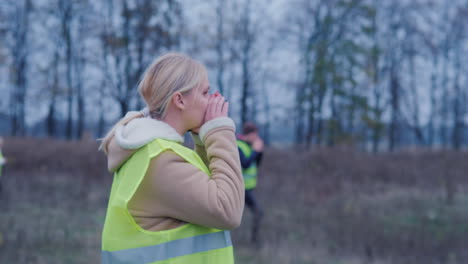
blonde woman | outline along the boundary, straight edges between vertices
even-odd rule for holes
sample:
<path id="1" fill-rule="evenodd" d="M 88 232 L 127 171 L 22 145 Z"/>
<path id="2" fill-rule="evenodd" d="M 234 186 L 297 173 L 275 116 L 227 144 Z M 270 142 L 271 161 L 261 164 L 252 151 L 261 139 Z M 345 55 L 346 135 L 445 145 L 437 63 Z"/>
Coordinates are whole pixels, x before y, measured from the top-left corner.
<path id="1" fill-rule="evenodd" d="M 148 108 L 141 112 L 131 112 L 115 125 L 103 140 L 100 148 L 107 154 L 109 171 L 115 172 L 102 237 L 102 263 L 173 263 L 234 263 L 233 250 L 229 230 L 240 225 L 244 203 L 244 186 L 239 156 L 236 143 L 234 122 L 228 116 L 229 103 L 218 93 L 211 95 L 206 69 L 202 64 L 183 54 L 169 53 L 155 60 L 146 71 L 138 89 Z M 195 151 L 183 146 L 183 135 L 190 130 L 195 144 Z"/>

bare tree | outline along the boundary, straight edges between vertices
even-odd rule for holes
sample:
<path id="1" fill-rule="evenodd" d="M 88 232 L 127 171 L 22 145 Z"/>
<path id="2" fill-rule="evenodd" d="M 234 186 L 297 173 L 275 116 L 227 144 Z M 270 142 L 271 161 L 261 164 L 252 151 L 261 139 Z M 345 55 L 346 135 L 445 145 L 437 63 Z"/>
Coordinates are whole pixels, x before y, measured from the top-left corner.
<path id="1" fill-rule="evenodd" d="M 63 40 L 65 55 L 66 75 L 65 73 L 67 94 L 66 98 L 67 104 L 67 118 L 66 123 L 65 134 L 68 139 L 72 139 L 73 119 L 73 107 L 74 89 L 72 76 L 73 72 L 73 52 L 72 25 L 74 17 L 74 9 L 73 11 L 74 4 L 73 2 L 64 0 L 58 0 L 57 15 L 60 21 L 60 28 L 61 36 Z"/>
<path id="2" fill-rule="evenodd" d="M 442 64 L 442 70 L 441 81 L 440 85 L 442 94 L 441 98 L 440 117 L 441 123 L 439 124 L 440 136 L 442 145 L 447 146 L 449 142 L 449 129 L 447 121 L 449 120 L 450 111 L 449 106 L 450 102 L 449 69 L 449 56 L 451 48 L 451 38 L 453 29 L 449 23 L 450 19 L 449 15 L 450 11 L 450 3 L 446 2 L 443 7 L 443 20 L 448 22 L 443 25 L 444 29 L 445 27 L 444 33 L 445 35 L 441 46 Z"/>
<path id="3" fill-rule="evenodd" d="M 300 30 L 295 30 L 298 35 L 300 51 L 302 56 L 303 77 L 296 96 L 297 114 L 296 141 L 299 142 L 302 137 L 306 144 L 316 143 L 323 144 L 327 138 L 326 134 L 332 129 L 332 133 L 345 123 L 338 125 L 338 101 L 348 104 L 347 118 L 340 119 L 347 124 L 348 129 L 353 130 L 358 109 L 366 105 L 362 98 L 354 80 L 353 72 L 359 55 L 361 51 L 357 49 L 357 45 L 352 39 L 354 34 L 361 34 L 358 27 L 350 26 L 349 19 L 355 22 L 361 19 L 367 20 L 369 15 L 363 10 L 367 8 L 363 1 L 351 1 L 347 2 L 333 1 L 301 1 L 299 7 L 293 7 L 293 13 L 299 9 L 304 12 L 302 20 L 297 23 Z M 331 104 L 332 120 L 328 121 L 324 119 L 324 113 L 329 106 L 327 97 Z M 330 144 L 334 141 L 327 137 Z"/>
<path id="4" fill-rule="evenodd" d="M 77 38 L 81 40 L 76 44 L 75 53 L 73 64 L 75 72 L 76 86 L 77 115 L 77 125 L 76 129 L 78 138 L 82 138 L 85 129 L 86 117 L 85 105 L 84 88 L 84 80 L 83 75 L 86 62 L 84 41 L 87 37 L 87 33 L 90 34 L 89 31 L 90 30 L 85 24 L 84 18 L 84 14 L 78 14 L 77 20 L 79 28 L 77 34 Z"/>
<path id="5" fill-rule="evenodd" d="M 33 7 L 31 0 L 25 0 L 23 1 L 12 1 L 8 3 L 11 8 L 9 13 L 7 15 L 7 21 L 11 21 L 7 29 L 6 37 L 12 60 L 11 71 L 12 88 L 11 90 L 10 97 L 11 135 L 24 135 L 26 130 L 25 117 L 26 113 L 25 109 L 26 105 L 27 83 L 28 79 L 27 74 L 29 63 L 29 57 L 30 51 L 28 37 L 30 30 L 30 17 Z"/>
<path id="6" fill-rule="evenodd" d="M 225 4 L 225 0 L 218 0 L 218 3 L 216 9 L 217 22 L 216 41 L 217 65 L 217 85 L 219 90 L 221 94 L 224 94 L 224 87 L 223 83 L 225 64 L 224 51 L 225 53 L 224 28 L 224 20 Z"/>
<path id="7" fill-rule="evenodd" d="M 427 35 L 423 37 L 430 52 L 431 58 L 431 68 L 432 68 L 430 80 L 431 83 L 429 95 L 430 97 L 430 101 L 428 105 L 429 109 L 428 124 L 428 129 L 427 144 L 432 147 L 434 143 L 436 131 L 435 127 L 435 123 L 438 104 L 437 106 L 437 99 L 436 95 L 438 90 L 438 78 L 437 71 L 439 63 L 438 47 Z"/>
<path id="8" fill-rule="evenodd" d="M 466 114 L 467 92 L 466 90 L 462 89 L 461 81 L 462 63 L 463 50 L 462 46 L 464 38 L 466 38 L 467 31 L 464 25 L 468 22 L 466 18 L 468 13 L 468 8 L 459 8 L 453 21 L 454 35 L 453 40 L 454 44 L 453 61 L 453 66 L 455 73 L 453 84 L 452 107 L 453 124 L 452 135 L 452 148 L 459 150 L 463 142 L 463 133 L 465 125 L 464 122 L 464 117 Z"/>
<path id="9" fill-rule="evenodd" d="M 420 13 L 415 11 L 424 9 L 416 3 L 410 6 L 409 10 L 416 10 L 413 12 L 404 13 L 402 27 L 408 37 L 402 45 L 402 54 L 405 58 L 408 69 L 408 73 L 407 77 L 409 80 L 402 91 L 403 94 L 402 99 L 402 107 L 407 110 L 402 109 L 402 117 L 405 121 L 406 125 L 412 130 L 418 144 L 423 145 L 426 143 L 426 136 L 424 132 L 424 129 L 421 118 L 421 109 L 425 102 L 423 97 L 420 92 L 422 88 L 417 81 L 418 74 L 416 71 L 416 59 L 422 54 L 417 49 L 420 43 L 424 43 L 424 35 L 422 31 L 416 23 L 413 23 L 420 17 Z"/>
<path id="10" fill-rule="evenodd" d="M 383 45 L 380 36 L 380 30 L 377 22 L 378 12 L 378 1 L 374 0 L 372 3 L 375 9 L 373 16 L 371 18 L 371 25 L 369 29 L 370 30 L 372 46 L 371 47 L 369 57 L 369 70 L 367 71 L 370 79 L 371 90 L 370 95 L 370 111 L 368 112 L 369 116 L 367 123 L 371 130 L 372 151 L 377 152 L 379 148 L 379 145 L 383 135 L 384 130 L 384 126 L 382 118 L 385 109 L 384 100 L 384 91 L 382 83 L 382 77 L 384 69 L 382 66 L 382 60 L 383 54 L 381 46 Z"/>
<path id="11" fill-rule="evenodd" d="M 56 121 L 55 119 L 57 98 L 59 90 L 59 69 L 58 71 L 59 63 L 59 54 L 57 50 L 54 53 L 54 54 L 50 70 L 51 71 L 51 75 L 50 79 L 53 79 L 48 82 L 50 86 L 50 98 L 46 120 L 47 133 L 50 137 L 54 137 L 56 132 Z"/>
<path id="12" fill-rule="evenodd" d="M 156 55 L 172 47 L 178 47 L 182 21 L 180 4 L 176 1 L 172 0 L 166 0 L 161 2 L 147 1 L 149 0 L 139 1 L 122 0 L 116 2 L 111 0 L 106 3 L 108 6 L 108 16 L 113 16 L 114 12 L 119 12 L 121 22 L 115 24 L 113 19 L 108 19 L 109 23 L 103 31 L 101 40 L 104 53 L 104 71 L 106 74 L 107 83 L 112 87 L 109 91 L 111 96 L 116 100 L 120 107 L 121 115 L 124 115 L 130 108 L 133 100 L 135 100 L 137 95 L 136 88 L 139 80 L 145 68 Z M 138 106 L 142 102 L 137 102 Z"/>
<path id="13" fill-rule="evenodd" d="M 241 108 L 241 124 L 243 124 L 249 120 L 249 112 L 248 99 L 251 92 L 251 69 L 250 71 L 251 63 L 251 53 L 254 40 L 255 42 L 253 31 L 252 33 L 251 14 L 251 0 L 246 0 L 244 4 L 244 8 L 243 15 L 240 22 L 242 41 L 240 54 L 241 54 L 242 77 Z"/>
<path id="14" fill-rule="evenodd" d="M 388 12 L 388 20 L 389 26 L 387 36 L 389 38 L 387 46 L 385 47 L 386 51 L 386 64 L 388 68 L 388 80 L 390 115 L 390 122 L 388 127 L 389 143 L 389 148 L 392 152 L 399 145 L 402 137 L 402 126 L 403 122 L 402 111 L 402 102 L 403 90 L 401 78 L 400 65 L 403 61 L 402 56 L 402 40 L 398 37 L 404 33 L 402 22 L 405 15 L 404 9 L 398 1 L 390 4 Z"/>

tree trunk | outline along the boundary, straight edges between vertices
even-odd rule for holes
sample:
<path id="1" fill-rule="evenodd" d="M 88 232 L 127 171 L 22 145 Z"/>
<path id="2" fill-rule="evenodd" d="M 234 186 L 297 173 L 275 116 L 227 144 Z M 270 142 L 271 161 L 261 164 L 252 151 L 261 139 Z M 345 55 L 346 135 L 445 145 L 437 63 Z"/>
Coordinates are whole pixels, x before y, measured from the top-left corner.
<path id="1" fill-rule="evenodd" d="M 249 109 L 247 103 L 250 91 L 250 61 L 252 41 L 249 26 L 250 28 L 250 1 L 246 1 L 245 6 L 245 10 L 244 16 L 242 22 L 242 29 L 244 40 L 243 39 L 242 56 L 242 82 L 241 105 L 241 125 L 245 124 L 248 120 L 249 116 Z"/>
<path id="2" fill-rule="evenodd" d="M 434 123 L 436 117 L 437 107 L 437 100 L 436 96 L 437 86 L 437 75 L 438 61 L 438 57 L 437 53 L 433 52 L 432 63 L 433 70 L 431 74 L 431 78 L 430 101 L 430 110 L 428 126 L 428 133 L 427 144 L 431 147 L 433 146 L 435 138 L 435 131 L 436 131 Z"/>
<path id="3" fill-rule="evenodd" d="M 77 122 L 78 120 L 77 127 L 77 138 L 81 139 L 83 135 L 85 128 L 86 117 L 85 106 L 85 101 L 83 91 L 83 72 L 85 63 L 84 52 L 84 48 L 82 43 L 79 43 L 80 46 L 78 51 L 79 53 L 75 59 L 75 72 L 77 83 L 76 82 L 77 96 L 77 109 L 78 113 Z M 83 24 L 82 17 L 80 15 L 79 20 L 81 25 Z M 84 38 L 84 34 L 79 34 L 83 36 Z"/>
<path id="4" fill-rule="evenodd" d="M 58 91 L 59 79 L 58 65 L 59 63 L 59 54 L 57 50 L 54 53 L 54 58 L 52 68 L 53 66 L 53 78 L 51 90 L 51 96 L 47 117 L 47 133 L 49 137 L 54 137 L 56 134 L 56 123 L 55 119 L 56 103 L 56 99 Z"/>
<path id="5" fill-rule="evenodd" d="M 26 0 L 23 7 L 18 3 L 15 16 L 16 28 L 12 29 L 15 31 L 14 38 L 14 46 L 12 47 L 14 76 L 14 86 L 10 100 L 11 118 L 11 135 L 17 135 L 24 136 L 26 128 L 25 119 L 26 112 L 25 110 L 26 104 L 27 82 L 28 56 L 28 43 L 27 38 L 29 31 L 29 15 L 32 9 L 32 3 L 30 0 Z"/>
<path id="6" fill-rule="evenodd" d="M 221 94 L 224 94 L 223 80 L 224 74 L 224 33 L 223 29 L 224 23 L 224 13 L 223 15 L 225 0 L 218 0 L 218 3 L 216 11 L 217 15 L 217 40 L 216 44 L 217 60 L 217 65 L 218 69 L 217 74 L 217 85 L 219 90 Z"/>
<path id="7" fill-rule="evenodd" d="M 463 99 L 464 98 L 462 88 L 461 90 L 460 83 L 461 60 L 460 57 L 462 56 L 459 51 L 459 47 L 456 50 L 454 69 L 455 67 L 454 91 L 454 95 L 452 101 L 453 101 L 452 105 L 453 117 L 452 143 L 452 147 L 456 150 L 460 149 L 463 139 L 463 119 L 464 113 L 462 113 L 462 104 L 464 104 Z"/>
<path id="8" fill-rule="evenodd" d="M 72 56 L 72 41 L 71 30 L 72 10 L 71 6 L 72 4 L 64 0 L 60 1 L 61 8 L 63 13 L 61 19 L 62 32 L 62 36 L 65 42 L 66 73 L 67 93 L 67 114 L 66 129 L 65 134 L 67 139 L 71 139 L 73 136 L 73 98 L 74 92 L 72 80 L 72 69 L 73 65 Z"/>
<path id="9" fill-rule="evenodd" d="M 389 141 L 389 147 L 390 151 L 395 150 L 399 140 L 400 104 L 400 90 L 399 83 L 394 63 L 393 61 L 390 67 L 390 79 L 391 113 L 391 119 L 389 135 L 390 136 Z"/>

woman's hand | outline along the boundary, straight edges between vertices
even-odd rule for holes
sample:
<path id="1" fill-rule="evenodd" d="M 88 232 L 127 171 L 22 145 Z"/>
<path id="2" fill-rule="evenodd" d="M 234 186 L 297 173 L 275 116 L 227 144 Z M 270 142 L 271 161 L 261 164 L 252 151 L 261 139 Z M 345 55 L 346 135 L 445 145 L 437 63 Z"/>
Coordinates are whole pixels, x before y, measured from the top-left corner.
<path id="1" fill-rule="evenodd" d="M 263 140 L 259 137 L 257 136 L 255 140 L 252 143 L 252 149 L 257 152 L 262 152 L 264 148 L 264 144 Z"/>
<path id="2" fill-rule="evenodd" d="M 217 92 L 213 94 L 212 94 L 209 99 L 207 108 L 205 113 L 204 120 L 202 125 L 207 122 L 218 117 L 228 117 L 229 103 L 225 101 L 224 97 L 218 92 Z M 199 135 L 200 127 L 191 130 L 191 133 Z"/>
<path id="3" fill-rule="evenodd" d="M 208 103 L 207 110 L 206 110 L 204 123 L 205 123 L 213 119 L 220 117 L 226 117 L 228 116 L 229 104 L 222 95 L 217 92 L 214 94 L 210 96 Z"/>

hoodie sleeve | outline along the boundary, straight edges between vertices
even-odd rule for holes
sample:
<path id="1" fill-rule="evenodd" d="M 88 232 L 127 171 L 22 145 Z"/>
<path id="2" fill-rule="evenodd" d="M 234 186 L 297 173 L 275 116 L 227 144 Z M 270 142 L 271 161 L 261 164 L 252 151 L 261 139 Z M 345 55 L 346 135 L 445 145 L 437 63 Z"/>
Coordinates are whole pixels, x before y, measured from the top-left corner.
<path id="1" fill-rule="evenodd" d="M 117 171 L 120 167 L 136 150 L 137 149 L 125 149 L 118 145 L 117 141 L 115 137 L 113 137 L 110 142 L 108 146 L 108 153 L 107 157 L 108 163 L 108 171 L 113 173 L 113 172 Z"/>
<path id="2" fill-rule="evenodd" d="M 244 186 L 238 152 L 235 137 L 234 128 L 230 126 L 222 126 L 211 129 L 204 134 L 203 139 L 207 155 L 207 159 L 211 173 L 211 177 L 174 153 L 169 151 L 163 153 L 152 160 L 146 176 L 148 184 L 137 191 L 129 206 L 140 209 L 133 211 L 157 211 L 158 216 L 174 218 L 182 221 L 220 229 L 232 229 L 240 225 L 244 204 Z"/>

